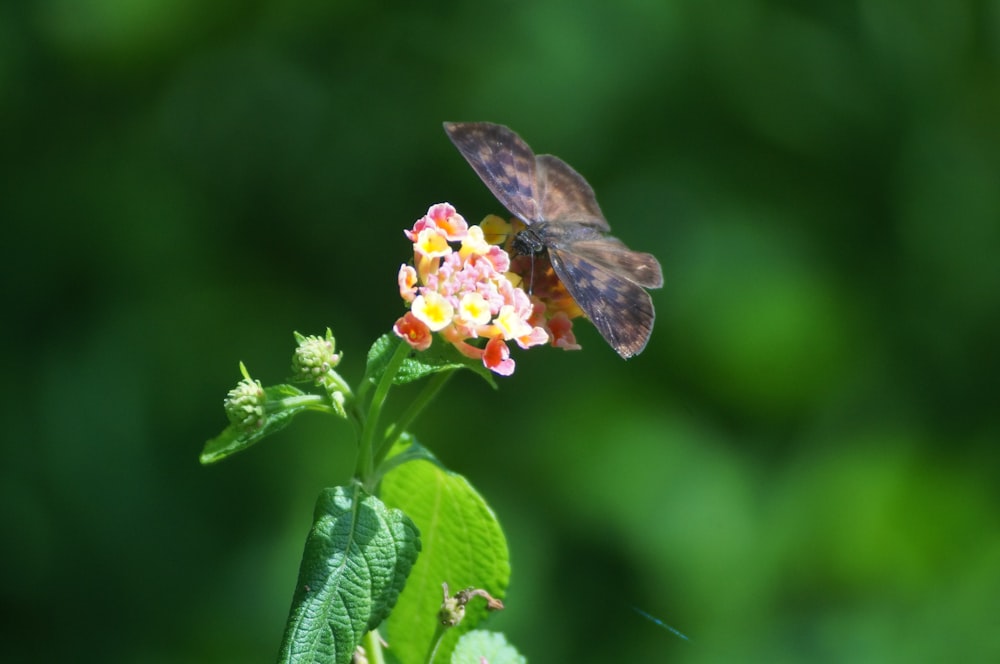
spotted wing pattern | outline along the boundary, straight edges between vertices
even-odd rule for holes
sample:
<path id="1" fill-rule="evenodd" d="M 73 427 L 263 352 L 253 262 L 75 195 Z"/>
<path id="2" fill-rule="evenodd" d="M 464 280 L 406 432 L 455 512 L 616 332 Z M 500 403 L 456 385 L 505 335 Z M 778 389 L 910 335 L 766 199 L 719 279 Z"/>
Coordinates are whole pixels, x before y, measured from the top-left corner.
<path id="1" fill-rule="evenodd" d="M 444 123 L 444 129 L 453 143 L 494 195 L 508 210 L 527 224 L 541 220 L 541 206 L 537 188 L 536 159 L 529 146 L 516 134 L 504 126 L 490 123 L 479 122 L 475 123 Z"/>
<path id="2" fill-rule="evenodd" d="M 604 268 L 569 251 L 550 248 L 549 255 L 554 269 L 569 292 L 608 343 L 625 359 L 640 353 L 645 347 L 651 334 L 655 315 L 654 309 L 650 295 L 640 286 L 626 277 Z"/>
<path id="3" fill-rule="evenodd" d="M 625 359 L 643 351 L 651 334 L 655 314 L 651 298 L 644 288 L 658 288 L 664 284 L 659 262 L 651 254 L 632 251 L 618 239 L 605 234 L 611 230 L 596 200 L 593 190 L 583 177 L 563 161 L 551 155 L 534 155 L 530 148 L 516 133 L 501 125 L 480 123 L 444 123 L 448 136 L 490 190 L 505 207 L 530 227 L 520 237 L 530 237 L 531 241 L 523 243 L 533 251 L 546 248 L 555 273 L 607 342 Z"/>

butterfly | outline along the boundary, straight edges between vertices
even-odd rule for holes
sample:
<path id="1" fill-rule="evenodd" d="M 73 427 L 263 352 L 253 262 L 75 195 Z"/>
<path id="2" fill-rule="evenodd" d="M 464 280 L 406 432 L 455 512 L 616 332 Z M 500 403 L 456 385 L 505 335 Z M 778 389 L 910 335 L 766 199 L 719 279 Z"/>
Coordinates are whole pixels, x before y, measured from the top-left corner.
<path id="1" fill-rule="evenodd" d="M 630 250 L 623 242 L 609 235 L 610 228 L 599 207 L 592 188 L 583 177 L 563 161 L 552 155 L 535 155 L 524 140 L 506 126 L 486 122 L 458 123 L 445 122 L 444 128 L 451 141 L 498 200 L 527 227 L 513 239 L 516 253 L 547 254 L 556 275 L 608 344 L 623 358 L 634 356 L 644 349 L 651 334 L 655 315 L 652 299 L 645 288 L 660 288 L 663 284 L 661 267 L 653 255 Z"/>

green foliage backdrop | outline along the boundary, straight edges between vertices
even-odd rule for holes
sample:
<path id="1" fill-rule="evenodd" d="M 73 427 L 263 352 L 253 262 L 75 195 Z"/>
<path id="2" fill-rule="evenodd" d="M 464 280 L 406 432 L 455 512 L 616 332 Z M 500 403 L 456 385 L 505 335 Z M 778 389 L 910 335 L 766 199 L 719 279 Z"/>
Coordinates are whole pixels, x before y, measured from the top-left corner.
<path id="1" fill-rule="evenodd" d="M 431 204 L 447 199 L 472 221 L 501 209 L 445 138 L 443 120 L 488 120 L 511 125 L 538 151 L 558 154 L 589 178 L 617 235 L 663 262 L 667 287 L 655 293 L 658 326 L 644 355 L 625 363 L 581 324 L 582 353 L 517 353 L 518 371 L 494 393 L 470 375 L 455 380 L 416 431 L 449 467 L 471 478 L 507 527 L 514 572 L 505 612 L 490 621 L 534 662 L 681 661 L 997 661 L 1000 655 L 996 618 L 1000 588 L 1000 353 L 1000 5 L 995 1 L 828 0 L 801 5 L 777 0 L 626 2 L 587 0 L 403 3 L 150 0 L 40 0 L 0 6 L 0 218 L 3 222 L 4 367 L 0 480 L 3 661 L 269 662 L 276 656 L 315 497 L 350 473 L 352 449 L 327 442 L 347 433 L 316 419 L 218 467 L 198 467 L 200 446 L 224 425 L 221 403 L 242 359 L 267 384 L 285 380 L 293 330 L 316 334 L 331 326 L 346 357 L 341 373 L 357 378 L 367 346 L 401 313 L 394 277 L 409 248 L 401 232 Z M 632 611 L 633 606 L 660 617 L 693 637 L 683 642 Z"/>

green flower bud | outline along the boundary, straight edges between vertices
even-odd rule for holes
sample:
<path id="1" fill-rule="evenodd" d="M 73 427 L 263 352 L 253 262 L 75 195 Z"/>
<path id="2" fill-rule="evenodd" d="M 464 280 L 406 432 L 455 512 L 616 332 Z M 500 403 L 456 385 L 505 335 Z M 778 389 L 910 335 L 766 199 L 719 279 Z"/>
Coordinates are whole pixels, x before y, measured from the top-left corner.
<path id="1" fill-rule="evenodd" d="M 250 378 L 245 366 L 241 362 L 240 367 L 244 377 L 234 388 L 229 391 L 224 402 L 224 407 L 229 421 L 234 425 L 245 430 L 250 431 L 261 427 L 264 422 L 264 405 L 266 401 L 266 396 L 261 383 Z"/>
<path id="2" fill-rule="evenodd" d="M 335 341 L 331 331 L 327 329 L 325 338 L 318 336 L 304 336 L 294 333 L 298 344 L 292 362 L 293 380 L 302 381 L 311 381 L 317 384 L 323 384 L 326 377 L 341 361 L 341 355 L 335 352 Z"/>

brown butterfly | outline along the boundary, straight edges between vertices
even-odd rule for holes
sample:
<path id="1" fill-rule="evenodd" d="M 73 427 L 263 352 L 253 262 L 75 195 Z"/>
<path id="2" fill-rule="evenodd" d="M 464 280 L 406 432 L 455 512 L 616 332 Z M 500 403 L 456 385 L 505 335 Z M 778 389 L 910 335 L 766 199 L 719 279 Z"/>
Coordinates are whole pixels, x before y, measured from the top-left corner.
<path id="1" fill-rule="evenodd" d="M 505 126 L 484 122 L 443 124 L 450 139 L 499 201 L 528 227 L 514 238 L 515 252 L 536 254 L 546 252 L 557 276 L 606 341 L 625 359 L 642 352 L 651 334 L 655 315 L 651 297 L 643 288 L 660 288 L 663 284 L 661 266 L 652 254 L 632 251 L 616 238 L 608 235 L 610 228 L 597 203 L 593 190 L 584 178 L 563 161 L 552 155 L 536 155 L 517 134 Z"/>

